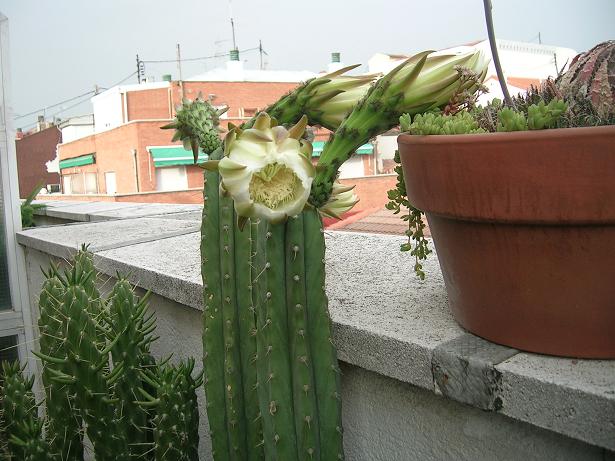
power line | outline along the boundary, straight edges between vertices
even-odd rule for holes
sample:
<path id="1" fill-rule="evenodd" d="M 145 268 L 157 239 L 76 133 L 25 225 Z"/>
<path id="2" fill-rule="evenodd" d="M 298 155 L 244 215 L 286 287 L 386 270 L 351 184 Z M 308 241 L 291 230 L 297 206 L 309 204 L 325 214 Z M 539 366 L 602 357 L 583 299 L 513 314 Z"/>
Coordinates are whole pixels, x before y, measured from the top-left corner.
<path id="1" fill-rule="evenodd" d="M 76 96 L 70 98 L 48 106 L 33 111 L 26 114 L 20 115 L 14 118 L 16 120 L 30 116 L 41 112 L 45 112 L 48 109 L 59 106 L 65 103 L 69 102 L 94 93 L 94 90 L 92 90 L 87 92 L 80 95 Z"/>
<path id="2" fill-rule="evenodd" d="M 226 56 L 230 56 L 230 53 L 221 53 L 219 54 L 207 56 L 192 58 L 182 59 L 182 62 L 200 61 L 201 60 L 214 59 Z M 141 60 L 141 62 L 146 63 L 176 63 L 178 59 L 173 59 L 169 60 Z M 243 53 L 257 50 L 261 49 L 258 47 L 254 47 L 247 49 L 241 50 L 238 52 Z"/>
<path id="3" fill-rule="evenodd" d="M 66 103 L 71 102 L 84 97 L 96 94 L 97 90 L 92 90 L 87 92 L 67 99 L 44 107 L 16 117 L 15 116 L 14 120 L 18 120 L 23 118 L 41 113 L 41 112 L 45 113 L 49 109 L 59 106 Z M 62 109 L 51 114 L 52 117 L 60 113 L 64 112 L 81 104 L 86 101 L 84 100 L 77 103 Z M 137 72 L 135 71 L 130 74 L 111 86 L 112 87 L 116 86 L 124 82 L 135 75 Z M 99 87 L 99 89 L 108 89 L 103 87 Z"/>

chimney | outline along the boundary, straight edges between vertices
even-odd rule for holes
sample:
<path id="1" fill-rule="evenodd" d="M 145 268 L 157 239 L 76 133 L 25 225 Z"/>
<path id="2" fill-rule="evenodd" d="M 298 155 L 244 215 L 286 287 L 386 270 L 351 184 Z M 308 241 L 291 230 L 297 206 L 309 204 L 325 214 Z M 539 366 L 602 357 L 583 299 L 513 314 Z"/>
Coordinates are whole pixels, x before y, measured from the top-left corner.
<path id="1" fill-rule="evenodd" d="M 340 69 L 345 66 L 341 62 L 341 56 L 340 52 L 332 52 L 331 55 L 331 61 L 328 66 L 328 73 L 333 72 Z"/>
<path id="2" fill-rule="evenodd" d="M 243 63 L 239 57 L 239 50 L 235 48 L 235 49 L 230 50 L 230 59 L 227 63 L 227 72 L 229 81 L 244 81 L 243 68 Z"/>
<path id="3" fill-rule="evenodd" d="M 22 128 L 17 128 L 16 133 L 16 139 L 19 140 L 23 138 L 24 136 L 24 134 Z"/>
<path id="4" fill-rule="evenodd" d="M 46 124 L 44 115 L 39 115 L 37 120 L 36 131 L 37 132 L 39 132 L 45 129 L 46 128 Z"/>

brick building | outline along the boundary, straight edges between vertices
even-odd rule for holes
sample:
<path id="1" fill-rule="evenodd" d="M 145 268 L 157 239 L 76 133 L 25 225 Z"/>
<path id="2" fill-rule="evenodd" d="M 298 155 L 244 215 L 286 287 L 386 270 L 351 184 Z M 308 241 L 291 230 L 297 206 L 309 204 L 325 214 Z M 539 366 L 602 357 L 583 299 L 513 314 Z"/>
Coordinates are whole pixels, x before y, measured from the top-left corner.
<path id="1" fill-rule="evenodd" d="M 175 107 L 181 103 L 182 95 L 192 100 L 200 93 L 216 107 L 229 107 L 221 119 L 221 127 L 226 128 L 229 122 L 239 125 L 304 81 L 315 76 L 312 72 L 245 70 L 240 61 L 234 60 L 228 62 L 226 67 L 213 70 L 181 82 L 177 81 L 152 82 L 135 85 L 117 86 L 91 98 L 94 111 L 92 133 L 81 137 L 73 137 L 58 147 L 63 194 L 120 194 L 191 189 L 202 187 L 202 171 L 192 164 L 192 153 L 184 150 L 180 143 L 171 141 L 173 130 L 161 130 L 175 115 Z M 355 158 L 346 164 L 342 176 L 362 176 L 374 169 L 371 160 L 372 146 L 368 144 L 359 149 Z M 327 130 L 317 130 L 314 146 L 315 161 L 328 135 Z"/>
<path id="2" fill-rule="evenodd" d="M 18 172 L 19 190 L 20 199 L 28 196 L 36 186 L 40 183 L 47 188 L 49 192 L 59 191 L 60 176 L 50 165 L 56 157 L 56 148 L 61 142 L 61 132 L 58 127 L 52 124 L 43 124 L 39 121 L 38 127 L 32 132 L 24 134 L 18 134 L 16 141 L 16 152 Z"/>

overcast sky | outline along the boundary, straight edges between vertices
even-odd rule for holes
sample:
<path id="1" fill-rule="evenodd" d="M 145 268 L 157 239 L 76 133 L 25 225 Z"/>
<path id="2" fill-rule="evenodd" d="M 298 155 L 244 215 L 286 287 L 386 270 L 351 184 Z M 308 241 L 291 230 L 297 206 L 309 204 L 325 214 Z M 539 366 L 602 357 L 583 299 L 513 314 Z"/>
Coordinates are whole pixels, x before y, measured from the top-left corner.
<path id="1" fill-rule="evenodd" d="M 146 60 L 175 59 L 176 43 L 180 44 L 183 59 L 222 54 L 232 47 L 228 1 L 181 0 L 0 0 L 0 11 L 9 18 L 13 108 L 19 116 L 93 90 L 94 86 L 109 87 L 136 71 L 135 54 Z M 341 52 L 343 63 L 364 63 L 376 52 L 411 54 L 426 49 L 437 49 L 486 38 L 482 0 L 344 0 L 277 1 L 271 0 L 232 0 L 232 10 L 235 22 L 237 44 L 240 50 L 257 47 L 260 39 L 267 54 L 265 60 L 269 69 L 318 71 L 326 69 L 332 50 Z M 497 38 L 536 42 L 540 31 L 542 43 L 569 47 L 581 51 L 607 39 L 615 39 L 615 0 L 492 0 Z M 46 110 L 47 116 L 86 113 L 91 110 L 86 97 Z M 185 77 L 222 65 L 227 57 L 184 63 L 182 70 Z M 162 74 L 170 73 L 177 77 L 176 64 L 146 64 L 146 74 L 159 79 Z M 241 53 L 247 67 L 258 68 L 260 55 L 255 51 Z M 36 120 L 36 115 L 16 119 L 15 126 L 27 128 Z M 133 76 L 127 83 L 137 82 Z"/>

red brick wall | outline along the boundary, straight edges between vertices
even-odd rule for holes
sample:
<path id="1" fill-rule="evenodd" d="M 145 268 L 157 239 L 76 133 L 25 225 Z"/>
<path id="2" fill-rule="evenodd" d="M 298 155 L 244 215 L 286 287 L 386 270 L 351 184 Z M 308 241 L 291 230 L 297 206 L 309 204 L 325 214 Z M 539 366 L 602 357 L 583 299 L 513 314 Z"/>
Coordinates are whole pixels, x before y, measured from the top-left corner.
<path id="1" fill-rule="evenodd" d="M 160 203 L 188 203 L 197 204 L 202 203 L 202 184 L 198 188 L 190 190 L 166 192 L 156 192 L 125 194 L 113 196 L 99 195 L 47 195 L 37 197 L 44 200 L 61 200 L 106 201 Z M 366 210 L 381 208 L 388 202 L 387 191 L 395 187 L 396 175 L 381 175 L 362 178 L 354 178 L 341 180 L 342 184 L 355 185 L 355 192 L 360 198 L 359 203 L 353 208 L 352 212 L 360 212 Z M 194 166 L 197 173 L 201 174 L 202 170 Z"/>
<path id="2" fill-rule="evenodd" d="M 154 89 L 139 91 L 127 92 L 127 101 L 128 121 L 139 120 L 164 119 L 173 118 L 170 111 L 169 88 Z"/>
<path id="3" fill-rule="evenodd" d="M 45 163 L 54 159 L 56 155 L 56 147 L 61 141 L 61 131 L 55 126 L 33 134 L 26 136 L 20 140 L 16 140 L 16 152 L 18 171 L 19 191 L 21 199 L 27 197 L 42 179 L 44 185 L 61 183 L 59 174 L 47 172 L 47 168 Z"/>
<path id="4" fill-rule="evenodd" d="M 346 185 L 355 185 L 354 191 L 360 200 L 351 211 L 355 212 L 377 208 L 383 208 L 388 201 L 387 195 L 387 191 L 394 188 L 397 181 L 396 175 L 378 175 L 359 178 L 342 179 L 340 182 Z"/>
<path id="5" fill-rule="evenodd" d="M 211 94 L 216 95 L 212 102 L 215 106 L 228 105 L 230 109 L 227 113 L 229 118 L 236 118 L 240 116 L 239 109 L 263 109 L 299 85 L 299 82 L 295 83 L 291 82 L 184 82 L 184 88 L 185 96 L 190 99 L 195 99 L 200 91 L 206 99 Z M 179 85 L 176 81 L 172 83 L 173 101 L 173 108 L 181 102 L 181 94 Z"/>

